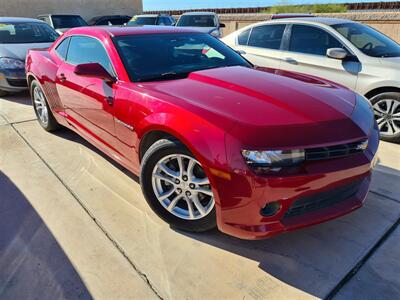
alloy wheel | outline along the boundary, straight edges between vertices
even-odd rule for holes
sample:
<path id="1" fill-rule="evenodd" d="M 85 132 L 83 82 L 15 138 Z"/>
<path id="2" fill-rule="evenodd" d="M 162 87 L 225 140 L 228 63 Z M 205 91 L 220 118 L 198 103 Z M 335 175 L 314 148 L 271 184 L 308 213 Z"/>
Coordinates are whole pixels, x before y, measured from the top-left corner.
<path id="1" fill-rule="evenodd" d="M 33 95 L 34 105 L 38 116 L 41 122 L 44 126 L 47 126 L 49 119 L 48 109 L 46 101 L 43 93 L 39 87 L 35 86 L 33 91 Z"/>
<path id="2" fill-rule="evenodd" d="M 209 180 L 205 174 L 201 165 L 195 158 L 182 154 L 173 154 L 164 157 L 159 160 L 155 166 L 152 173 L 152 185 L 154 193 L 158 200 L 165 209 L 177 217 L 187 220 L 197 220 L 205 217 L 213 210 L 215 203 L 214 197 Z"/>
<path id="3" fill-rule="evenodd" d="M 373 106 L 375 118 L 377 122 L 382 136 L 390 137 L 400 133 L 400 102 L 396 100 L 392 99 L 382 99 L 375 103 Z"/>

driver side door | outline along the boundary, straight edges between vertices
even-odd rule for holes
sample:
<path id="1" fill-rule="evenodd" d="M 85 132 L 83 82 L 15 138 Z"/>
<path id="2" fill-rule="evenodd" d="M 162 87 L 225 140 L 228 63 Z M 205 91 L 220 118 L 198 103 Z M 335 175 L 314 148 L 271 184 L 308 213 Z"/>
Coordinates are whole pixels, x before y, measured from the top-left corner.
<path id="1" fill-rule="evenodd" d="M 103 46 L 100 41 L 94 38 L 85 36 L 72 36 L 70 42 L 66 59 L 60 66 L 57 73 L 57 91 L 63 104 L 67 121 L 72 126 L 83 135 L 102 148 L 105 146 L 115 151 L 115 142 L 114 113 L 112 103 L 116 88 L 114 83 L 107 83 L 102 78 L 86 77 L 75 74 L 74 70 L 76 65 L 87 63 L 99 63 L 111 74 L 115 76 L 115 72 L 106 50 Z"/>

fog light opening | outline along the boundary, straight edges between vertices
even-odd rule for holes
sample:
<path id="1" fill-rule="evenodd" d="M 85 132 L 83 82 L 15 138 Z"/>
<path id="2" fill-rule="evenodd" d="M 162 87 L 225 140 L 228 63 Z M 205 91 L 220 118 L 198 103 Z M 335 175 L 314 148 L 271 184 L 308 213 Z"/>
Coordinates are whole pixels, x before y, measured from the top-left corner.
<path id="1" fill-rule="evenodd" d="M 274 202 L 273 202 L 266 204 L 264 208 L 262 208 L 260 212 L 262 216 L 269 217 L 274 215 L 280 210 L 281 206 L 280 202 L 276 201 Z"/>

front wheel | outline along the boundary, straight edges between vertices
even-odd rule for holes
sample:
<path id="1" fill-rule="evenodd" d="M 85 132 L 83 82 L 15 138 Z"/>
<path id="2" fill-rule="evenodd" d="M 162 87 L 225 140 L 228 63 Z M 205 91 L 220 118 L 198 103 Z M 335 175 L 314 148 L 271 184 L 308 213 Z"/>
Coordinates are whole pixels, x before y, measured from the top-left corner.
<path id="1" fill-rule="evenodd" d="M 370 100 L 373 107 L 375 118 L 378 124 L 380 131 L 381 139 L 385 141 L 391 142 L 400 143 L 400 93 L 392 92 L 388 92 L 377 95 Z"/>
<path id="2" fill-rule="evenodd" d="M 209 180 L 206 175 L 201 165 L 191 153 L 189 150 L 176 140 L 170 140 L 164 139 L 158 141 L 151 146 L 145 154 L 142 161 L 141 182 L 142 189 L 146 199 L 150 206 L 161 218 L 172 226 L 182 230 L 193 232 L 200 232 L 209 230 L 215 228 L 216 224 L 215 201 Z"/>

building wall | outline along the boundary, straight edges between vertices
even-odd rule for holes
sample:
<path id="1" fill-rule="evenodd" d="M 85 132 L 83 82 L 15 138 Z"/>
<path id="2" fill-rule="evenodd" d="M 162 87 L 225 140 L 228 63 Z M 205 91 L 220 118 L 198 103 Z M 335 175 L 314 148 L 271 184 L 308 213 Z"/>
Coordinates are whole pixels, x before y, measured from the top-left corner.
<path id="1" fill-rule="evenodd" d="M 400 43 L 400 12 L 363 12 L 361 13 L 321 14 L 318 16 L 326 17 L 330 17 L 346 19 L 357 21 L 369 25 L 373 27 Z M 268 14 L 226 14 L 224 15 L 219 15 L 221 22 L 225 24 L 226 26 L 223 31 L 223 35 L 226 35 L 238 29 L 256 22 L 266 21 L 272 17 Z"/>
<path id="2" fill-rule="evenodd" d="M 0 16 L 25 17 L 36 17 L 37 15 L 50 13 L 57 14 L 76 14 L 81 15 L 84 19 L 89 19 L 96 16 L 105 15 L 121 14 L 126 15 L 133 15 L 141 13 L 143 9 L 142 0 L 0 0 Z"/>

